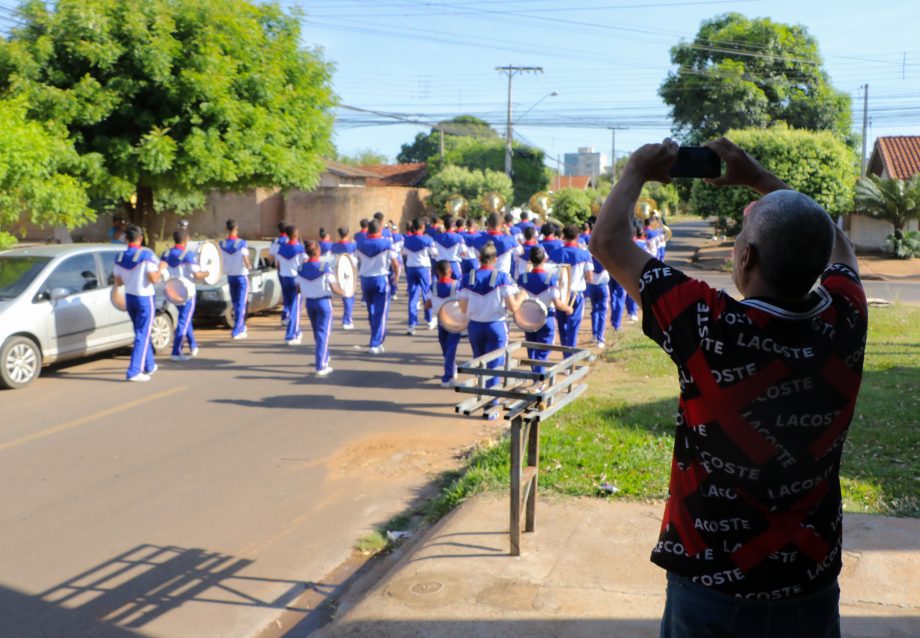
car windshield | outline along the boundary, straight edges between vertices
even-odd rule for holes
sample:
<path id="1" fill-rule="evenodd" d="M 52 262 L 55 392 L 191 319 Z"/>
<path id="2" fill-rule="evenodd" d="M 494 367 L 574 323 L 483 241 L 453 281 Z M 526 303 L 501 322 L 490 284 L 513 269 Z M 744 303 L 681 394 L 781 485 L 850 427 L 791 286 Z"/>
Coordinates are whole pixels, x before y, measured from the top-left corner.
<path id="1" fill-rule="evenodd" d="M 19 296 L 43 269 L 51 259 L 47 257 L 29 256 L 8 256 L 0 255 L 0 299 L 11 299 Z"/>

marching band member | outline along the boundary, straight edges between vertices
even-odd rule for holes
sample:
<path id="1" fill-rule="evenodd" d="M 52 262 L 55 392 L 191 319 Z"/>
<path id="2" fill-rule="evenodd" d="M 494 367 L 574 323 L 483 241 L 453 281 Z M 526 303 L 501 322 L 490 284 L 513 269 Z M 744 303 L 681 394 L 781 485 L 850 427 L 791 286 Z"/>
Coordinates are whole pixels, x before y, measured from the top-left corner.
<path id="1" fill-rule="evenodd" d="M 426 310 L 436 316 L 443 304 L 458 297 L 459 282 L 452 278 L 452 270 L 448 261 L 442 260 L 436 262 L 436 271 L 439 278 L 431 285 L 431 296 L 426 301 Z M 449 332 L 439 325 L 438 330 L 438 338 L 444 360 L 444 372 L 441 378 L 441 388 L 448 388 L 454 385 L 457 371 L 456 366 L 456 352 L 462 335 Z"/>
<path id="2" fill-rule="evenodd" d="M 165 265 L 170 278 L 184 278 L 192 282 L 206 278 L 209 273 L 200 269 L 195 252 L 187 247 L 188 231 L 178 230 L 173 233 L 174 247 L 164 252 L 161 258 L 161 264 Z M 193 290 L 185 304 L 177 305 L 178 314 L 171 356 L 172 361 L 183 361 L 188 360 L 188 356 L 182 354 L 183 341 L 187 342 L 191 357 L 196 357 L 199 351 L 195 338 L 192 323 L 196 302 L 196 296 Z"/>
<path id="3" fill-rule="evenodd" d="M 124 285 L 126 308 L 134 328 L 135 335 L 130 362 L 126 374 L 126 381 L 139 382 L 148 381 L 157 368 L 150 336 L 155 315 L 154 284 L 160 281 L 165 265 L 159 262 L 152 250 L 141 246 L 143 236 L 140 227 L 130 225 L 124 229 L 124 237 L 128 247 L 116 257 L 114 268 L 114 286 Z"/>
<path id="4" fill-rule="evenodd" d="M 391 221 L 388 227 L 390 231 L 390 238 L 393 243 L 393 250 L 397 255 L 401 255 L 405 239 L 403 235 L 398 232 L 398 226 Z M 399 272 L 391 272 L 391 300 L 395 302 L 398 298 L 397 292 L 398 290 L 398 282 Z"/>
<path id="5" fill-rule="evenodd" d="M 465 250 L 465 243 L 463 237 L 458 233 L 455 230 L 451 216 L 447 215 L 443 219 L 444 230 L 434 238 L 438 261 L 443 260 L 448 261 L 451 265 L 452 272 L 455 279 L 461 278 L 461 257 Z"/>
<path id="6" fill-rule="evenodd" d="M 571 300 L 565 300 L 572 306 L 573 312 L 556 314 L 560 341 L 561 345 L 573 347 L 577 345 L 578 332 L 583 315 L 584 305 L 584 293 L 587 283 L 592 281 L 593 269 L 593 258 L 587 250 L 578 246 L 578 228 L 574 225 L 567 225 L 562 233 L 566 244 L 557 251 L 554 261 L 561 265 L 568 264 L 571 268 Z"/>
<path id="7" fill-rule="evenodd" d="M 320 258 L 323 259 L 327 257 L 331 252 L 331 248 L 333 243 L 330 233 L 325 228 L 321 227 L 319 230 L 319 240 L 318 244 L 320 252 Z"/>
<path id="8" fill-rule="evenodd" d="M 297 274 L 305 258 L 305 251 L 304 246 L 299 240 L 299 230 L 293 224 L 287 228 L 288 242 L 279 246 L 276 259 L 283 300 L 283 312 L 288 318 L 285 341 L 290 346 L 301 344 L 300 317 L 301 313 L 300 302 L 300 295 L 296 280 Z M 317 250 L 321 250 L 317 243 Z"/>
<path id="9" fill-rule="evenodd" d="M 545 324 L 538 330 L 534 332 L 525 332 L 526 341 L 548 344 L 552 344 L 555 336 L 556 316 L 556 310 L 566 313 L 572 313 L 573 309 L 560 299 L 557 275 L 550 275 L 543 267 L 547 259 L 545 250 L 539 246 L 534 246 L 529 252 L 529 263 L 531 267 L 529 272 L 525 270 L 518 278 L 518 284 L 530 297 L 538 299 L 546 306 L 547 316 Z M 548 350 L 528 349 L 528 357 L 535 360 L 547 360 L 550 354 Z M 532 364 L 532 370 L 539 373 L 544 371 L 545 367 L 541 365 Z M 524 231 L 533 233 L 533 228 L 529 227 Z"/>
<path id="10" fill-rule="evenodd" d="M 619 331 L 622 321 L 624 306 L 631 322 L 638 322 L 638 309 L 636 301 L 629 296 L 624 288 L 611 276 L 609 286 L 610 290 L 611 316 L 611 324 L 615 331 Z M 654 255 L 647 242 L 644 237 L 641 227 L 635 229 L 634 243 L 641 248 L 650 254 Z"/>
<path id="11" fill-rule="evenodd" d="M 492 243 L 497 255 L 495 269 L 510 275 L 513 256 L 521 254 L 522 250 L 518 243 L 512 236 L 505 234 L 500 230 L 501 218 L 497 213 L 490 213 L 486 221 L 486 231 L 475 237 L 473 241 L 474 247 L 481 252 L 488 243 Z"/>
<path id="12" fill-rule="evenodd" d="M 458 297 L 460 308 L 469 318 L 468 333 L 474 357 L 479 357 L 495 350 L 503 348 L 507 343 L 508 335 L 506 324 L 506 313 L 516 311 L 521 301 L 527 297 L 527 291 L 519 291 L 508 273 L 496 269 L 497 253 L 495 244 L 488 240 L 479 253 L 480 268 L 466 276 L 462 281 Z M 486 364 L 489 369 L 503 365 L 505 357 L 499 357 Z M 486 387 L 493 387 L 498 381 L 498 377 L 492 377 L 486 381 Z M 493 412 L 488 418 L 497 418 L 497 414 Z"/>
<path id="13" fill-rule="evenodd" d="M 517 243 L 522 243 L 523 241 L 522 229 L 515 224 L 513 214 L 509 213 L 504 214 L 504 226 L 508 234 L 514 238 Z"/>
<path id="14" fill-rule="evenodd" d="M 471 220 L 466 220 L 459 216 L 455 221 L 455 231 L 462 237 L 464 244 L 464 249 L 461 258 L 461 274 L 465 275 L 472 271 L 477 269 L 479 265 L 476 248 L 472 245 L 476 234 L 473 230 L 475 223 Z"/>
<path id="15" fill-rule="evenodd" d="M 340 226 L 337 230 L 339 240 L 332 245 L 331 250 L 331 254 L 335 256 L 342 254 L 354 254 L 356 250 L 356 243 L 349 238 L 349 228 Z M 345 330 L 353 330 L 353 317 L 354 297 L 342 297 L 343 314 L 342 317 L 342 328 Z"/>
<path id="16" fill-rule="evenodd" d="M 390 239 L 382 237 L 377 221 L 372 219 L 369 223 L 367 237 L 357 243 L 357 255 L 359 262 L 359 274 L 371 329 L 369 353 L 378 354 L 384 351 L 383 345 L 386 335 L 387 318 L 389 307 L 389 285 L 388 266 L 399 275 L 399 262 Z"/>
<path id="17" fill-rule="evenodd" d="M 514 256 L 515 266 L 515 272 L 519 275 L 528 271 L 530 264 L 530 255 L 534 247 L 539 245 L 536 239 L 536 231 L 535 226 L 531 225 L 524 228 L 522 232 L 523 242 L 521 246 L 521 253 Z"/>
<path id="18" fill-rule="evenodd" d="M 381 235 L 385 238 L 392 239 L 392 233 L 389 227 L 384 220 L 385 216 L 381 211 L 377 211 L 372 215 L 373 219 L 377 221 L 380 231 Z"/>
<path id="19" fill-rule="evenodd" d="M 273 261 L 276 256 L 280 245 L 287 243 L 288 239 L 287 231 L 288 225 L 285 221 L 281 221 L 277 225 L 279 236 L 272 240 L 269 249 L 269 255 Z"/>
<path id="20" fill-rule="evenodd" d="M 592 256 L 593 268 L 592 281 L 587 284 L 587 294 L 591 302 L 592 336 L 597 347 L 605 348 L 605 336 L 608 304 L 610 303 L 610 276 L 597 259 Z"/>
<path id="21" fill-rule="evenodd" d="M 534 228 L 536 233 L 536 228 L 534 223 L 530 220 L 528 211 L 522 211 L 520 214 L 520 220 L 515 226 L 519 228 L 522 234 L 528 227 Z"/>
<path id="22" fill-rule="evenodd" d="M 362 218 L 359 222 L 360 230 L 354 236 L 354 241 L 357 243 L 366 239 L 369 222 L 366 218 Z"/>
<path id="23" fill-rule="evenodd" d="M 304 247 L 306 258 L 298 270 L 296 282 L 299 291 L 298 298 L 302 294 L 305 299 L 307 314 L 310 321 L 315 343 L 315 371 L 317 376 L 326 376 L 334 372 L 330 365 L 329 344 L 331 336 L 333 319 L 332 292 L 331 285 L 335 280 L 330 264 L 322 262 L 320 258 L 320 248 L 315 241 L 307 241 Z M 299 316 L 301 309 L 297 308 L 294 313 Z"/>
<path id="24" fill-rule="evenodd" d="M 413 335 L 418 321 L 418 304 L 420 296 L 425 309 L 425 320 L 431 330 L 434 324 L 429 302 L 429 291 L 432 287 L 430 275 L 431 271 L 432 257 L 436 255 L 433 238 L 423 233 L 422 225 L 419 219 L 414 219 L 410 225 L 410 232 L 406 237 L 401 251 L 405 261 L 408 299 L 408 322 L 407 335 Z"/>
<path id="25" fill-rule="evenodd" d="M 581 247 L 587 249 L 590 240 L 591 232 L 595 218 L 592 216 L 582 224 L 581 233 L 579 236 L 578 240 Z"/>
<path id="26" fill-rule="evenodd" d="M 223 267 L 228 280 L 231 300 L 234 316 L 234 323 L 231 335 L 233 339 L 247 339 L 246 322 L 246 311 L 248 296 L 248 277 L 251 264 L 248 254 L 248 247 L 246 241 L 238 237 L 238 224 L 231 219 L 226 222 L 228 237 L 218 242 L 222 255 Z"/>
<path id="27" fill-rule="evenodd" d="M 563 247 L 563 241 L 557 237 L 557 233 L 556 226 L 549 222 L 542 224 L 541 231 L 542 237 L 539 242 L 546 252 L 549 260 L 556 262 L 555 253 Z"/>

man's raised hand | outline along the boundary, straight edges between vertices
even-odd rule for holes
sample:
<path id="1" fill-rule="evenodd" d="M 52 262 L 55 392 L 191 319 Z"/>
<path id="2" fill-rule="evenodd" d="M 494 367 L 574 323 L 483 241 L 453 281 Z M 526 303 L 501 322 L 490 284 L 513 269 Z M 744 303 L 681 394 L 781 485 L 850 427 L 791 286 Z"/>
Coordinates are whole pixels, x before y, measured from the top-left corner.
<path id="1" fill-rule="evenodd" d="M 753 189 L 763 195 L 776 190 L 790 189 L 790 187 L 764 168 L 753 158 L 742 149 L 725 137 L 721 137 L 704 145 L 715 152 L 726 165 L 725 173 L 716 178 L 706 179 L 707 183 L 717 186 L 743 186 Z"/>
<path id="2" fill-rule="evenodd" d="M 630 155 L 625 170 L 635 171 L 644 181 L 656 181 L 667 184 L 671 182 L 669 171 L 676 159 L 679 146 L 675 141 L 668 137 L 660 144 L 645 144 Z"/>

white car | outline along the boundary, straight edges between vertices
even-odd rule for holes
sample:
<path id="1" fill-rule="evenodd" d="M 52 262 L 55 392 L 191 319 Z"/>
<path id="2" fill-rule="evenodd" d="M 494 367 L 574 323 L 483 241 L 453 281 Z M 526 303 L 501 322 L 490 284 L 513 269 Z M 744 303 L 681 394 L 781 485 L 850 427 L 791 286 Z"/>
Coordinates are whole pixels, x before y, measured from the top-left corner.
<path id="1" fill-rule="evenodd" d="M 114 276 L 114 261 L 125 246 L 116 244 L 70 244 L 24 247 L 0 252 L 0 387 L 22 388 L 38 377 L 43 365 L 130 346 L 134 339 L 133 327 L 127 312 L 116 309 L 110 300 Z M 156 352 L 165 352 L 171 343 L 178 310 L 164 298 L 158 285 L 156 301 L 157 311 L 152 330 L 152 342 Z"/>

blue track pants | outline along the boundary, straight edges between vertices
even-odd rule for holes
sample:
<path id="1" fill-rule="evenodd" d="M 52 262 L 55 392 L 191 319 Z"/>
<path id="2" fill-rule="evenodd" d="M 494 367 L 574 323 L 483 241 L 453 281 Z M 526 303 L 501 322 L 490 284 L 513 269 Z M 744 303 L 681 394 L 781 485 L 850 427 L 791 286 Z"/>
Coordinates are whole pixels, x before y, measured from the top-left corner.
<path id="1" fill-rule="evenodd" d="M 456 362 L 456 355 L 461 335 L 457 333 L 451 333 L 438 326 L 438 338 L 444 360 L 444 373 L 440 380 L 445 383 L 455 378 L 457 373 Z"/>
<path id="2" fill-rule="evenodd" d="M 502 348 L 507 344 L 508 336 L 506 324 L 502 321 L 484 322 L 470 321 L 468 325 L 468 334 L 474 358 L 476 358 Z M 492 360 L 486 366 L 491 369 L 504 365 L 504 356 Z M 486 382 L 486 387 L 492 387 L 500 381 L 497 377 L 491 377 Z"/>
<path id="3" fill-rule="evenodd" d="M 529 332 L 525 333 L 525 337 L 526 341 L 542 343 L 552 345 L 555 337 L 556 320 L 554 314 L 547 315 L 547 320 L 543 327 L 534 332 Z M 528 357 L 532 359 L 545 361 L 549 358 L 550 351 L 546 350 L 538 350 L 528 348 Z M 531 367 L 534 372 L 542 373 L 546 367 L 541 365 L 532 364 Z"/>
<path id="4" fill-rule="evenodd" d="M 424 305 L 430 297 L 431 281 L 429 268 L 425 267 L 407 267 L 406 272 L 408 303 L 408 326 L 413 329 L 418 323 L 418 304 L 421 296 L 421 301 Z M 428 323 L 431 319 L 431 309 L 425 308 L 425 322 Z"/>
<path id="5" fill-rule="evenodd" d="M 389 306 L 389 284 L 387 275 L 361 277 L 361 282 L 368 314 L 371 333 L 369 347 L 377 347 L 382 345 L 386 337 L 387 321 Z"/>
<path id="6" fill-rule="evenodd" d="M 556 313 L 557 326 L 561 345 L 573 347 L 577 345 L 578 332 L 583 317 L 584 305 L 584 292 L 571 293 L 574 300 L 572 304 L 574 311 L 571 315 L 560 312 Z"/>
<path id="7" fill-rule="evenodd" d="M 151 341 L 152 326 L 155 315 L 155 301 L 153 296 L 140 296 L 125 294 L 126 308 L 133 325 L 135 336 L 129 366 L 125 377 L 129 379 L 142 373 L 150 373 L 155 366 L 154 353 Z"/>
<path id="8" fill-rule="evenodd" d="M 172 350 L 172 355 L 180 355 L 182 351 L 183 341 L 187 342 L 189 349 L 193 350 L 197 348 L 197 344 L 195 338 L 192 323 L 196 303 L 196 299 L 193 295 L 190 300 L 185 304 L 181 306 L 177 306 L 178 314 L 177 322 Z"/>
<path id="9" fill-rule="evenodd" d="M 592 335 L 595 340 L 603 342 L 605 335 L 608 307 L 610 300 L 610 290 L 608 285 L 606 283 L 597 285 L 593 284 L 588 284 L 587 289 L 587 294 L 591 302 Z"/>
<path id="10" fill-rule="evenodd" d="M 329 366 L 330 359 L 329 346 L 331 336 L 333 317 L 333 309 L 330 297 L 316 299 L 306 299 L 307 314 L 311 323 L 315 344 L 315 370 L 319 371 Z"/>
<path id="11" fill-rule="evenodd" d="M 234 325 L 232 331 L 232 337 L 246 332 L 246 310 L 248 298 L 248 292 L 249 284 L 247 276 L 235 276 L 227 275 L 230 292 L 231 302 L 234 315 Z"/>

